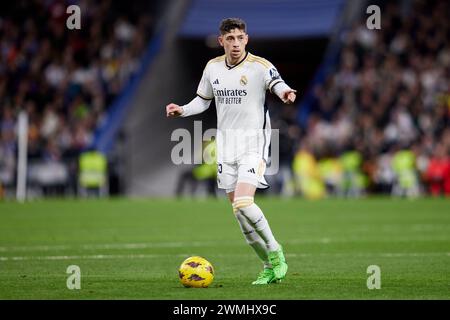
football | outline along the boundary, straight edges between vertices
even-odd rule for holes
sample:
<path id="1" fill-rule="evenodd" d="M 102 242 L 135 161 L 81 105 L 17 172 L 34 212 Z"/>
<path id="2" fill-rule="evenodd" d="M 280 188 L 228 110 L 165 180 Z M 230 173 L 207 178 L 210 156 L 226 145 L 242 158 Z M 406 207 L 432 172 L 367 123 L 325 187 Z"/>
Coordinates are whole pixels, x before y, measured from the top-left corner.
<path id="1" fill-rule="evenodd" d="M 203 288 L 207 288 L 212 282 L 214 278 L 214 269 L 212 265 L 209 261 L 202 257 L 198 256 L 192 256 L 183 261 L 178 271 L 180 282 L 186 287 Z"/>

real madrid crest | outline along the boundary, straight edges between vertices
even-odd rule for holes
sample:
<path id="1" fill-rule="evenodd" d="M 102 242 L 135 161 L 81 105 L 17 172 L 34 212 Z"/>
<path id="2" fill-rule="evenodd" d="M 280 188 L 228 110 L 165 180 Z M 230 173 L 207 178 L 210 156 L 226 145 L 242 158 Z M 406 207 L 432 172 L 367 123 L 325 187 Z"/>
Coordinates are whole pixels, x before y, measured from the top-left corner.
<path id="1" fill-rule="evenodd" d="M 243 86 L 247 85 L 248 81 L 245 75 L 242 75 L 240 80 L 240 84 Z"/>

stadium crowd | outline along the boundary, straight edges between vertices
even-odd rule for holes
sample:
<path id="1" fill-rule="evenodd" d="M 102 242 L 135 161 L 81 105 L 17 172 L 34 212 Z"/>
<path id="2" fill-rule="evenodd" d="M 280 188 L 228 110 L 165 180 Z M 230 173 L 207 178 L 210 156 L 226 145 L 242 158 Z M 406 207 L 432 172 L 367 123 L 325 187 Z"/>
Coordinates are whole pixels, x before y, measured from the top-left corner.
<path id="1" fill-rule="evenodd" d="M 109 0 L 101 1 L 82 0 L 78 4 L 81 10 L 81 30 L 69 30 L 66 26 L 66 21 L 69 16 L 65 9 L 74 1 L 52 0 L 20 0 L 13 4 L 2 4 L 2 14 L 0 18 L 0 184 L 7 187 L 14 184 L 17 152 L 16 134 L 17 116 L 21 110 L 26 110 L 29 116 L 28 155 L 30 166 L 30 181 L 49 186 L 75 185 L 77 155 L 92 143 L 95 128 L 104 116 L 106 110 L 138 67 L 152 29 L 153 19 L 144 0 L 127 3 Z M 39 165 L 34 171 L 33 164 Z"/>
<path id="2" fill-rule="evenodd" d="M 285 144 L 286 153 L 282 155 L 282 172 L 288 179 L 282 179 L 281 188 L 287 193 L 297 192 L 312 197 L 320 197 L 328 194 L 359 195 L 369 192 L 380 192 L 413 196 L 423 193 L 450 195 L 450 48 L 449 3 L 444 1 L 415 1 L 410 11 L 402 11 L 402 7 L 390 2 L 381 9 L 382 15 L 381 30 L 369 30 L 366 26 L 366 21 L 362 21 L 343 34 L 339 62 L 323 83 L 314 87 L 314 103 L 306 127 L 297 127 L 294 114 L 285 107 L 273 128 L 281 128 L 281 145 Z M 289 169 L 292 169 L 294 185 L 289 190 Z"/>

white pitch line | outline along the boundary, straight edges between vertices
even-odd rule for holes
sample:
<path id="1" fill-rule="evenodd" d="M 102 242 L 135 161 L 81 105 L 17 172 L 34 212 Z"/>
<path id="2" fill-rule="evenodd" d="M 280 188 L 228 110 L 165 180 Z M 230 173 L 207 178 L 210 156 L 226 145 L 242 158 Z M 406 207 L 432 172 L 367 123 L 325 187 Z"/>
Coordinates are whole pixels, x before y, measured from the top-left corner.
<path id="1" fill-rule="evenodd" d="M 181 257 L 181 258 L 189 256 L 189 254 L 120 254 L 116 255 L 100 254 L 95 255 L 75 255 L 69 256 L 65 255 L 55 256 L 20 256 L 8 257 L 0 256 L 0 262 L 13 261 L 45 260 L 49 261 L 60 260 L 95 260 L 118 259 L 151 259 L 165 257 Z M 401 257 L 416 257 L 439 256 L 445 256 L 450 257 L 450 252 L 434 252 L 426 253 L 414 252 L 412 253 L 319 253 L 315 254 L 311 253 L 290 253 L 286 254 L 286 257 L 293 258 L 304 258 L 318 256 L 322 257 L 333 256 L 337 257 L 341 256 L 352 257 L 384 257 L 388 258 Z M 219 257 L 240 256 L 252 256 L 249 254 L 209 254 L 209 256 Z"/>
<path id="2" fill-rule="evenodd" d="M 26 246 L 0 246 L 0 252 L 34 251 L 50 251 L 73 250 L 85 250 L 108 249 L 135 249 L 158 248 L 167 248 L 192 247 L 215 246 L 219 245 L 224 242 L 202 242 L 166 242 L 144 243 L 120 243 L 98 244 L 91 244 L 69 245 L 48 245 Z"/>
<path id="3" fill-rule="evenodd" d="M 16 261 L 37 260 L 87 260 L 94 259 L 92 260 L 113 259 L 138 259 L 157 258 L 168 255 L 154 254 L 117 255 L 97 254 L 99 255 L 77 255 L 67 256 L 63 255 L 59 256 L 27 256 L 5 257 L 0 257 L 0 261 Z M 178 256 L 183 257 L 188 256 L 187 255 L 176 254 L 178 255 L 170 255 L 173 256 Z"/>
<path id="4" fill-rule="evenodd" d="M 114 249 L 118 250 L 123 249 L 130 250 L 139 249 L 162 248 L 210 247 L 217 247 L 225 244 L 228 246 L 238 246 L 242 245 L 243 241 L 230 241 L 206 241 L 184 242 L 162 242 L 124 243 L 87 244 L 71 245 L 46 245 L 24 246 L 0 246 L 0 252 L 38 252 L 72 250 L 94 250 L 101 249 L 110 250 Z M 356 242 L 360 241 L 367 242 L 386 242 L 397 241 L 401 242 L 408 241 L 450 241 L 449 237 L 433 237 L 411 238 L 363 239 L 360 237 L 349 237 L 341 239 L 335 239 L 324 237 L 325 238 L 311 239 L 292 239 L 282 242 L 285 244 L 293 245 L 306 244 L 326 244 Z"/>

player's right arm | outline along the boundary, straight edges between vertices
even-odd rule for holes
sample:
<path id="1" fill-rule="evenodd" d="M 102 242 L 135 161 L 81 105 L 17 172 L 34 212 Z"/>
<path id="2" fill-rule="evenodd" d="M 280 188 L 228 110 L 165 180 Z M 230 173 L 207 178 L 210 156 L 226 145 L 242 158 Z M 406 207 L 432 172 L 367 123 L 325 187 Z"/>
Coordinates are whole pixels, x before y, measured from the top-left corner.
<path id="1" fill-rule="evenodd" d="M 208 109 L 211 102 L 211 100 L 207 100 L 198 96 L 189 103 L 183 106 L 180 106 L 176 104 L 172 103 L 166 106 L 166 111 L 167 117 L 171 118 L 180 116 L 185 117 L 201 113 Z"/>
<path id="2" fill-rule="evenodd" d="M 213 98 L 213 92 L 211 83 L 209 79 L 209 69 L 207 64 L 204 70 L 201 80 L 198 86 L 197 92 L 197 96 L 191 102 L 187 104 L 182 106 L 172 103 L 166 106 L 166 111 L 167 117 L 185 117 L 201 113 L 208 109 L 211 102 Z"/>

